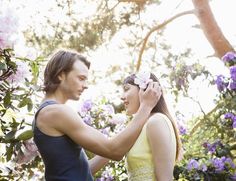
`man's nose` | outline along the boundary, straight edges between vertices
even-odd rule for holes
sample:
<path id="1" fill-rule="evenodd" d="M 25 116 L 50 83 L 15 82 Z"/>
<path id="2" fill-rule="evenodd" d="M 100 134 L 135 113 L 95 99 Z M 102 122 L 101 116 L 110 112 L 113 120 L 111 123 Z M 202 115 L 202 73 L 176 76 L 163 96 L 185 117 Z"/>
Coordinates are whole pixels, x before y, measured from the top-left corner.
<path id="1" fill-rule="evenodd" d="M 86 81 L 83 86 L 84 91 L 86 89 L 88 89 L 88 85 Z"/>

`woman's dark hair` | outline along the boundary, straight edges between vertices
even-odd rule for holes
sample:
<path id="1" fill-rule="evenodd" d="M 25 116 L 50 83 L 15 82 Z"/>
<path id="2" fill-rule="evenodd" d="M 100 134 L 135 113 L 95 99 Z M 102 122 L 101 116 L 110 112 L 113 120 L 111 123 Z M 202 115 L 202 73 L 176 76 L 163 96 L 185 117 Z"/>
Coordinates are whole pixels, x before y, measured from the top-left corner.
<path id="1" fill-rule="evenodd" d="M 90 66 L 90 62 L 83 56 L 77 53 L 77 52 L 65 50 L 60 50 L 53 54 L 46 67 L 44 73 L 44 86 L 43 90 L 47 93 L 54 93 L 60 83 L 60 81 L 58 78 L 58 77 L 62 72 L 67 73 L 71 71 L 73 67 L 74 62 L 77 60 L 78 60 L 84 63 L 88 68 L 89 70 Z"/>
<path id="2" fill-rule="evenodd" d="M 178 129 L 175 121 L 172 117 L 168 109 L 166 102 L 164 98 L 163 93 L 162 94 L 159 100 L 155 106 L 152 110 L 151 113 L 156 113 L 158 112 L 163 114 L 167 116 L 170 120 L 174 129 L 176 140 L 176 160 L 178 160 L 180 156 L 180 153 L 182 148 L 182 144 L 180 138 Z M 139 86 L 134 83 L 135 76 L 136 78 L 135 74 L 132 74 L 126 78 L 123 83 L 124 84 L 129 84 L 137 86 Z M 152 73 L 150 75 L 150 80 L 151 78 L 154 82 L 158 82 L 160 85 L 160 83 L 157 77 Z"/>

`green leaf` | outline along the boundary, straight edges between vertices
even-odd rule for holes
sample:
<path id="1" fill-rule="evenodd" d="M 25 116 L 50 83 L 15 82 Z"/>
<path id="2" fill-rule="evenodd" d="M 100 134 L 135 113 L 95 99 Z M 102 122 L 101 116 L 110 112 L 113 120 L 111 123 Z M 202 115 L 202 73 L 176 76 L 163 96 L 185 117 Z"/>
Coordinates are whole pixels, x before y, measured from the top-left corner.
<path id="1" fill-rule="evenodd" d="M 14 130 L 11 131 L 5 135 L 5 140 L 9 141 L 10 140 L 14 139 L 16 131 Z"/>
<path id="2" fill-rule="evenodd" d="M 4 107 L 8 108 L 7 107 L 11 104 L 11 96 L 10 92 L 7 92 L 5 96 L 3 101 Z"/>
<path id="3" fill-rule="evenodd" d="M 33 106 L 32 100 L 30 99 L 27 105 L 27 110 L 30 112 L 32 110 Z"/>
<path id="4" fill-rule="evenodd" d="M 6 68 L 7 68 L 5 63 L 0 62 L 0 70 L 6 70 Z"/>
<path id="5" fill-rule="evenodd" d="M 20 140 L 24 141 L 29 139 L 33 137 L 33 133 L 32 130 L 28 130 L 22 133 L 15 139 Z"/>
<path id="6" fill-rule="evenodd" d="M 20 109 L 21 108 L 27 105 L 31 100 L 30 98 L 25 98 L 27 97 L 23 98 L 21 102 L 17 105 Z"/>
<path id="7" fill-rule="evenodd" d="M 6 152 L 7 158 L 6 158 L 8 162 L 11 158 L 13 154 L 13 144 L 12 144 L 8 147 L 7 148 Z"/>

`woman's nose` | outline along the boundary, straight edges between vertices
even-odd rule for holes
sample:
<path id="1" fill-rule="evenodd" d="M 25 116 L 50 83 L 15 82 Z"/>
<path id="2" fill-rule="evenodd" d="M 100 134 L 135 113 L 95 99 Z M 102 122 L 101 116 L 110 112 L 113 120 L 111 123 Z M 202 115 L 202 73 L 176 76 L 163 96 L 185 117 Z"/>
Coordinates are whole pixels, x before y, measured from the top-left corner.
<path id="1" fill-rule="evenodd" d="M 121 100 L 124 101 L 125 99 L 125 97 L 123 93 L 121 96 Z"/>

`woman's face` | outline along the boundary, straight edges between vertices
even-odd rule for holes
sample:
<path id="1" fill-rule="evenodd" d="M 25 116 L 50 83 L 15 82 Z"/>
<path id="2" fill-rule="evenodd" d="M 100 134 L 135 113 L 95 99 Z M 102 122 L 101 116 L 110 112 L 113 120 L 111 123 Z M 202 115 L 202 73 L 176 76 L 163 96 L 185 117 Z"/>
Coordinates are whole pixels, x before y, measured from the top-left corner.
<path id="1" fill-rule="evenodd" d="M 140 105 L 139 94 L 139 88 L 137 86 L 129 84 L 124 84 L 123 86 L 124 92 L 121 98 L 123 100 L 126 111 L 128 115 L 131 115 L 136 113 L 137 112 Z"/>

